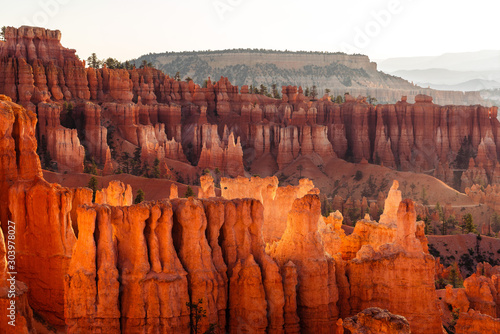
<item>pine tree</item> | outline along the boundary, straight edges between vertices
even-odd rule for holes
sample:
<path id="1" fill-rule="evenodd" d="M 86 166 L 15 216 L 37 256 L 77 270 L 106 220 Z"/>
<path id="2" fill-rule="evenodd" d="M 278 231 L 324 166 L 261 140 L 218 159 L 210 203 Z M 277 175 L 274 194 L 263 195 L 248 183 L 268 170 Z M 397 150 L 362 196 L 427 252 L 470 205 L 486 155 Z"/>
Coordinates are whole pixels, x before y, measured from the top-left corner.
<path id="1" fill-rule="evenodd" d="M 97 69 L 101 67 L 103 63 L 103 61 L 99 60 L 97 57 L 96 53 L 92 53 L 87 59 L 87 64 L 89 67 Z"/>
<path id="2" fill-rule="evenodd" d="M 93 191 L 92 200 L 93 203 L 95 203 L 96 194 L 98 186 L 98 182 L 95 176 L 92 176 L 89 181 L 87 186 Z"/>
<path id="3" fill-rule="evenodd" d="M 317 91 L 317 87 L 314 85 L 313 84 L 311 91 L 310 90 L 310 95 L 313 101 L 314 100 L 315 100 L 318 94 Z"/>
<path id="4" fill-rule="evenodd" d="M 462 224 L 461 226 L 462 230 L 465 234 L 472 233 L 477 233 L 477 228 L 473 221 L 473 218 L 471 214 L 469 213 L 467 214 L 465 214 L 462 218 Z"/>
<path id="5" fill-rule="evenodd" d="M 160 176 L 160 170 L 159 166 L 160 162 L 158 158 L 157 157 L 154 161 L 153 170 L 152 174 L 153 178 L 159 178 Z"/>
<path id="6" fill-rule="evenodd" d="M 134 204 L 138 204 L 145 200 L 145 194 L 143 190 L 142 189 L 138 189 L 137 194 L 134 200 Z"/>
<path id="7" fill-rule="evenodd" d="M 186 198 L 192 197 L 194 196 L 194 192 L 192 188 L 190 187 L 192 186 L 188 186 L 184 196 Z"/>

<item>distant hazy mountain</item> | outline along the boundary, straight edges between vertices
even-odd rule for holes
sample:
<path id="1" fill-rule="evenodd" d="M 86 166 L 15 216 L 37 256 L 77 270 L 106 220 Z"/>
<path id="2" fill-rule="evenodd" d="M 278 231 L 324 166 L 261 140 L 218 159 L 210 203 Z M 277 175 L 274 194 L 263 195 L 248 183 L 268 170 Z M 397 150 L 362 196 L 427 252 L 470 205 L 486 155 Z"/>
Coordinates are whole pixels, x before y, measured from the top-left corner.
<path id="1" fill-rule="evenodd" d="M 438 56 L 391 58 L 378 61 L 378 68 L 383 71 L 405 79 L 421 87 L 429 87 L 436 90 L 457 91 L 475 91 L 480 92 L 481 97 L 488 100 L 492 104 L 499 105 L 500 101 L 500 56 L 500 50 L 487 50 L 483 51 L 462 53 L 449 53 Z"/>
<path id="2" fill-rule="evenodd" d="M 500 82 L 495 81 L 491 80 L 473 79 L 468 81 L 453 85 L 449 85 L 430 83 L 424 83 L 416 82 L 419 86 L 432 88 L 433 89 L 440 90 L 463 91 L 477 91 L 495 89 L 500 88 Z"/>
<path id="3" fill-rule="evenodd" d="M 378 61 L 379 70 L 389 73 L 401 70 L 443 69 L 458 71 L 500 71 L 500 50 L 484 50 L 484 51 L 461 53 L 448 53 L 438 56 L 416 57 L 411 57 L 391 58 L 384 60 Z"/>
<path id="4" fill-rule="evenodd" d="M 496 88 L 498 83 L 500 82 L 500 71 L 455 71 L 439 68 L 431 68 L 433 69 L 415 70 L 400 70 L 389 73 L 398 76 L 427 88 L 427 83 L 431 83 L 431 87 L 441 85 L 459 85 L 466 82 L 476 80 L 483 82 L 484 86 L 490 88 Z"/>

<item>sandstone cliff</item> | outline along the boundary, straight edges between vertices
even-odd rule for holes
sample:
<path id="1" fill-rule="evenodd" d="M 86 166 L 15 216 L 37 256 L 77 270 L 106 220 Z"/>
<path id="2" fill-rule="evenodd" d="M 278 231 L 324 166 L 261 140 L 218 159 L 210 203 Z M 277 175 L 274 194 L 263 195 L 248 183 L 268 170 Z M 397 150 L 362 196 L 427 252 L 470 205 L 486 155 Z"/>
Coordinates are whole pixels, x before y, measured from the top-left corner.
<path id="1" fill-rule="evenodd" d="M 30 307 L 52 324 L 72 333 L 87 332 L 191 332 L 190 318 L 199 307 L 206 311 L 198 329 L 203 332 L 215 324 L 227 332 L 285 333 L 312 332 L 331 333 L 340 332 L 343 320 L 371 307 L 382 307 L 407 318 L 413 333 L 442 333 L 441 316 L 434 287 L 435 261 L 428 252 L 422 223 L 417 222 L 414 202 L 402 200 L 396 182 L 391 189 L 379 223 L 366 216 L 347 237 L 341 228 L 341 213 L 321 219 L 318 191 L 307 178 L 294 187 L 278 187 L 278 178 L 221 180 L 223 198 L 215 198 L 211 179 L 204 177 L 200 198 L 178 199 L 173 188 L 170 199 L 131 205 L 131 190 L 118 182 L 99 192 L 97 203 L 92 203 L 91 189 L 69 189 L 44 181 L 37 152 L 35 110 L 45 118 L 39 132 L 47 133 L 61 128 L 61 99 L 75 102 L 76 121 L 68 133 L 86 128 L 104 141 L 108 136 L 98 119 L 97 104 L 86 106 L 91 95 L 99 102 L 104 123 L 114 121 L 116 139 L 125 151 L 141 147 L 146 161 L 167 159 L 166 142 L 173 143 L 171 153 L 189 162 L 212 161 L 212 154 L 202 153 L 210 142 L 215 161 L 226 161 L 226 173 L 239 169 L 256 153 L 272 156 L 286 164 L 302 154 L 322 161 L 342 155 L 366 160 L 378 157 L 371 147 L 377 147 L 385 164 L 404 160 L 410 168 L 429 168 L 459 150 L 461 132 L 454 133 L 447 121 L 456 121 L 463 133 L 471 133 L 471 145 L 478 148 L 477 162 L 487 171 L 498 156 L 496 109 L 444 107 L 433 105 L 430 98 L 421 95 L 413 106 L 404 100 L 392 107 L 372 107 L 362 99 L 350 99 L 341 106 L 323 99 L 316 104 L 305 97 L 301 89 L 285 87 L 282 101 L 241 93 L 224 78 L 202 89 L 193 83 L 177 82 L 152 69 L 80 71 L 84 64 L 74 59 L 74 52 L 60 47 L 58 33 L 24 28 L 8 31 L 9 42 L 1 44 L 3 71 L 13 71 L 12 63 L 21 64 L 8 86 L 17 84 L 14 96 L 26 109 L 0 94 L 0 219 L 4 236 L 8 219 L 16 223 L 17 276 L 29 289 L 19 296 L 20 314 L 30 331 Z M 463 294 L 449 297 L 449 303 L 465 305 L 464 293 L 471 309 L 482 313 L 469 312 L 456 328 L 495 328 L 498 314 L 498 273 L 491 268 L 467 278 Z M 65 165 L 72 161 L 68 150 L 56 148 L 66 144 L 80 152 L 75 138 L 51 149 Z M 55 88 L 48 94 L 41 73 L 45 65 L 59 73 L 49 86 Z M 331 120 L 345 140 L 330 143 L 327 120 Z M 95 156 L 108 159 L 109 146 L 102 142 L 91 146 Z M 208 119 L 226 119 L 230 126 L 210 126 Z M 467 122 L 448 117 L 450 113 L 462 111 Z M 434 128 L 423 124 L 425 116 L 432 111 Z M 438 147 L 431 150 L 434 132 Z M 4 264 L 1 242 L 0 265 Z M 38 73 L 31 83 L 29 73 Z M 358 207 L 368 207 L 365 200 Z"/>
<path id="2" fill-rule="evenodd" d="M 192 82 L 178 81 L 153 68 L 132 69 L 86 68 L 73 51 L 60 45 L 61 32 L 23 26 L 18 29 L 7 27 L 6 40 L 0 47 L 0 91 L 29 109 L 38 113 L 40 147 L 48 152 L 60 171 L 81 171 L 86 149 L 88 159 L 93 158 L 104 174 L 118 170 L 124 153 L 132 156 L 136 149 L 141 148 L 141 163 L 144 170 L 156 163 L 160 166 L 159 177 L 172 177 L 170 160 L 193 164 L 200 170 L 208 168 L 232 177 L 245 175 L 254 162 L 271 162 L 265 176 L 276 173 L 302 157 L 306 157 L 318 167 L 337 157 L 355 162 L 367 161 L 398 169 L 419 172 L 433 170 L 437 177 L 452 185 L 454 168 L 461 172 L 471 156 L 476 160 L 462 176 L 462 189 L 478 182 L 494 183 L 500 179 L 498 158 L 500 151 L 500 124 L 497 119 L 497 109 L 478 106 L 435 105 L 431 97 L 416 91 L 404 95 L 414 96 L 414 105 L 405 96 L 394 104 L 372 106 L 363 98 L 355 98 L 361 91 L 346 96 L 343 104 L 333 103 L 328 96 L 317 99 L 305 96 L 302 87 L 283 86 L 281 100 L 249 92 L 248 86 L 233 86 L 225 76 L 215 82 L 208 78 L 205 88 Z M 374 66 L 360 55 L 357 59 L 361 68 Z M 332 55 L 339 62 L 354 65 L 343 55 Z M 435 95 L 434 102 L 451 103 Z M 175 164 L 178 173 L 183 170 Z"/>

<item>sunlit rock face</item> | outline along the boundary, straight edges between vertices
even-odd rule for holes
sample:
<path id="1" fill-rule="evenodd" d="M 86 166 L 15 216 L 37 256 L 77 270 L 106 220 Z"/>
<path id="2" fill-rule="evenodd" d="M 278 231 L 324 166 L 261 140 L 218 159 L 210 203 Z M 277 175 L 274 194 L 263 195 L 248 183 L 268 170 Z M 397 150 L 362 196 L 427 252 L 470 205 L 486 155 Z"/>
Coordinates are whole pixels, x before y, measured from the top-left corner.
<path id="1" fill-rule="evenodd" d="M 254 159 L 269 158 L 274 168 L 283 168 L 302 155 L 322 163 L 336 157 L 345 158 L 348 148 L 355 162 L 380 159 L 382 164 L 410 170 L 429 169 L 446 165 L 460 149 L 463 134 L 469 135 L 478 155 L 464 178 L 494 178 L 499 131 L 495 108 L 438 106 L 427 96 L 419 96 L 413 105 L 403 100 L 394 105 L 373 107 L 361 99 L 352 98 L 340 106 L 326 99 L 311 101 L 297 88 L 285 87 L 282 101 L 241 91 L 223 78 L 203 89 L 191 82 L 179 82 L 151 68 L 129 70 L 87 69 L 72 51 L 60 46 L 60 32 L 30 28 L 6 29 L 7 42 L 0 44 L 0 89 L 11 97 L 0 95 L 0 218 L 4 237 L 8 235 L 6 221 L 16 222 L 17 268 L 20 290 L 19 327 L 32 332 L 31 307 L 51 324 L 64 327 L 68 333 L 170 332 L 191 333 L 190 317 L 197 307 L 207 312 L 200 322 L 199 333 L 215 325 L 230 333 L 333 333 L 342 330 L 341 322 L 371 307 L 380 307 L 406 318 L 413 333 L 442 333 L 441 318 L 434 286 L 434 259 L 429 255 L 422 224 L 416 221 L 414 202 L 402 199 L 397 183 L 392 186 L 379 223 L 366 216 L 348 237 L 343 233 L 341 213 L 321 218 L 319 192 L 311 181 L 303 178 L 297 186 L 279 187 L 277 178 L 221 178 L 222 199 L 215 196 L 214 181 L 205 175 L 198 198 L 180 199 L 173 185 L 168 199 L 132 205 L 131 187 L 115 181 L 97 193 L 94 204 L 90 189 L 70 189 L 43 181 L 40 162 L 36 153 L 37 115 L 39 120 L 38 131 L 61 170 L 80 171 L 83 167 L 83 143 L 108 173 L 113 173 L 115 162 L 111 156 L 106 121 L 115 124 L 115 135 L 129 152 L 141 147 L 141 157 L 152 165 L 157 158 L 164 167 L 168 159 L 216 170 L 227 176 L 241 176 Z M 470 310 L 457 324 L 457 332 L 495 329 L 498 312 L 498 280 L 494 274 L 467 278 L 463 292 L 451 292 L 447 299 L 451 305 L 469 305 Z M 82 124 L 63 126 L 66 110 L 63 101 L 74 103 L 74 115 Z M 351 324 L 376 328 L 384 326 L 367 319 Z M 5 276 L 4 248 L 0 247 L 0 278 Z M 425 115 L 432 115 L 432 122 L 425 123 Z M 391 323 L 392 316 L 383 317 Z"/>
<path id="2" fill-rule="evenodd" d="M 342 259 L 342 246 L 347 238 L 340 228 L 342 217 L 339 212 L 326 219 L 320 218 L 321 203 L 312 183 L 305 179 L 296 187 L 278 188 L 275 178 L 228 181 L 227 191 L 232 197 L 251 189 L 264 203 L 272 205 L 278 194 L 293 203 L 286 214 L 286 227 L 278 241 L 269 245 L 266 254 L 263 233 L 267 222 L 263 203 L 256 199 L 226 199 L 213 197 L 213 181 L 207 176 L 203 178 L 202 194 L 205 199 L 173 199 L 131 205 L 130 187 L 115 181 L 96 195 L 98 204 L 91 203 L 92 195 L 90 189 L 69 189 L 45 182 L 40 176 L 40 167 L 35 152 L 33 122 L 20 122 L 30 113 L 7 100 L 2 110 L 7 124 L 25 125 L 22 131 L 4 131 L 2 139 L 6 144 L 5 155 L 16 157 L 16 146 L 32 160 L 6 160 L 4 185 L 8 191 L 7 207 L 1 206 L 16 222 L 19 234 L 19 277 L 28 284 L 30 305 L 52 323 L 66 326 L 67 332 L 169 331 L 184 333 L 190 332 L 190 316 L 199 301 L 207 316 L 200 321 L 200 328 L 207 331 L 213 323 L 235 333 L 242 331 L 256 332 L 329 333 L 341 330 L 340 318 L 352 315 L 364 308 L 381 304 L 406 316 L 411 325 L 432 333 L 434 329 L 433 315 L 439 319 L 439 313 L 431 307 L 435 299 L 432 279 L 434 262 L 425 252 L 418 237 L 413 202 L 405 200 L 399 203 L 394 227 L 373 222 L 373 235 L 365 240 L 353 259 Z M 417 312 L 408 313 L 409 301 L 418 300 Z M 395 283 L 388 295 L 382 287 L 382 281 Z M 392 208 L 399 199 L 390 194 L 386 208 Z M 42 238 L 29 237 L 35 229 Z M 392 234 L 383 234 L 377 230 L 394 230 Z M 424 312 L 428 316 L 425 323 L 420 319 Z M 47 212 L 47 217 L 40 217 L 37 212 Z M 29 324 L 29 307 L 24 314 Z M 45 297 L 48 293 L 55 298 L 48 301 Z M 50 270 L 40 263 L 51 263 Z M 391 243 L 381 243 L 390 236 Z"/>
<path id="3" fill-rule="evenodd" d="M 392 314 L 386 310 L 374 307 L 366 309 L 354 316 L 344 320 L 343 325 L 345 329 L 349 330 L 351 334 L 369 334 L 373 333 L 386 334 L 407 334 L 412 333 L 409 323 L 404 317 Z"/>
<path id="4" fill-rule="evenodd" d="M 253 198 L 262 202 L 264 206 L 264 222 L 263 231 L 264 241 L 269 242 L 279 240 L 285 231 L 287 224 L 287 217 L 295 199 L 300 198 L 308 194 L 318 194 L 319 191 L 310 180 L 304 178 L 300 180 L 298 186 L 294 186 L 278 187 L 278 179 L 275 177 L 262 178 L 258 177 L 247 178 L 239 177 L 235 179 L 222 178 L 221 183 L 221 196 L 228 199 L 241 198 Z"/>

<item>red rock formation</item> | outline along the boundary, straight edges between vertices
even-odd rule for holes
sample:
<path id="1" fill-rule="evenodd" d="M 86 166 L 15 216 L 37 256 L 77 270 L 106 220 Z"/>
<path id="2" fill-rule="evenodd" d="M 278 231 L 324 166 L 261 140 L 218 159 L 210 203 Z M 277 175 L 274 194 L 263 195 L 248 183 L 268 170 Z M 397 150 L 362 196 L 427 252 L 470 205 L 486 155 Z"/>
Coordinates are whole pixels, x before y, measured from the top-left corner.
<path id="1" fill-rule="evenodd" d="M 39 132 L 39 137 L 41 141 L 46 143 L 46 149 L 50 154 L 53 160 L 57 162 L 58 171 L 63 172 L 75 172 L 79 173 L 83 172 L 83 164 L 85 156 L 85 149 L 80 143 L 76 129 L 69 129 L 60 125 L 60 114 L 62 110 L 61 106 L 55 104 L 43 103 L 38 104 Z"/>
<path id="2" fill-rule="evenodd" d="M 468 311 L 470 307 L 470 303 L 468 299 L 464 289 L 453 289 L 452 285 L 447 285 L 446 288 L 445 302 L 449 305 L 451 305 L 453 311 L 454 310 L 459 309 L 461 313 L 462 312 L 466 312 Z"/>
<path id="3" fill-rule="evenodd" d="M 70 190 L 41 180 L 40 164 L 36 154 L 35 115 L 0 95 L 0 205 L 1 221 L 11 217 L 18 226 L 19 277 L 28 284 L 30 304 L 51 323 L 68 326 L 68 332 L 140 332 L 188 332 L 189 312 L 184 303 L 201 299 L 208 318 L 202 320 L 202 331 L 214 322 L 231 331 L 274 332 L 323 332 L 336 330 L 338 317 L 350 315 L 374 304 L 407 316 L 415 332 L 439 332 L 439 312 L 434 305 L 434 262 L 426 252 L 426 239 L 411 202 L 390 199 L 380 223 L 367 218 L 359 221 L 352 236 L 345 237 L 339 226 L 339 216 L 319 221 L 319 203 L 313 183 L 303 179 L 298 187 L 277 188 L 277 178 L 236 182 L 222 191 L 226 199 L 180 199 L 129 206 L 131 199 L 112 186 L 102 192 L 108 205 L 89 206 L 88 190 Z M 375 107 L 351 96 L 342 106 L 325 99 L 310 101 L 297 87 L 283 87 L 283 101 L 239 92 L 225 77 L 203 89 L 190 82 L 178 82 L 154 69 L 126 70 L 86 69 L 73 52 L 60 46 L 60 33 L 26 27 L 6 30 L 7 43 L 0 43 L 0 90 L 40 114 L 39 134 L 47 136 L 47 144 L 60 166 L 83 160 L 77 134 L 84 135 L 90 153 L 112 170 L 106 126 L 115 125 L 116 154 L 141 147 L 144 161 L 187 160 L 184 153 L 201 168 L 218 168 L 229 175 L 244 175 L 244 165 L 263 155 L 271 156 L 282 169 L 301 155 L 320 156 L 324 161 L 336 155 L 366 162 L 379 159 L 386 165 L 417 170 L 452 164 L 465 136 L 470 136 L 472 148 L 478 151 L 477 163 L 483 181 L 494 179 L 499 139 L 495 108 L 436 106 L 428 96 L 417 96 L 414 106 L 404 100 L 394 105 Z M 470 280 L 471 305 L 493 315 L 497 286 L 494 278 Z M 60 128 L 60 104 L 63 99 L 75 101 L 75 129 Z M 482 195 L 470 189 L 480 200 L 495 205 L 497 189 L 488 186 Z M 367 202 L 349 200 L 343 208 L 368 208 Z M 264 241 L 280 240 L 268 249 L 280 265 L 264 252 Z M 472 182 L 477 176 L 464 173 Z M 258 199 L 235 200 L 238 196 Z M 203 196 L 212 194 L 208 186 Z"/>
<path id="4" fill-rule="evenodd" d="M 497 212 L 500 212 L 500 187 L 498 184 L 492 185 L 494 186 L 488 185 L 484 190 L 480 190 L 484 187 L 476 184 L 471 187 L 465 189 L 465 193 L 477 204 L 481 203 L 486 205 Z"/>
<path id="5" fill-rule="evenodd" d="M 442 329 L 439 308 L 436 302 L 437 298 L 434 287 L 434 258 L 424 252 L 421 244 L 415 235 L 416 225 L 416 214 L 412 201 L 406 200 L 399 204 L 395 242 L 380 246 L 378 252 L 370 245 L 364 245 L 357 253 L 355 259 L 349 261 L 347 268 L 347 274 L 350 284 L 352 312 L 357 312 L 368 307 L 385 307 L 406 317 L 415 333 L 441 333 Z M 395 284 L 387 288 L 388 282 L 399 282 Z M 387 267 L 395 268 L 388 272 Z"/>
<path id="6" fill-rule="evenodd" d="M 286 333 L 292 333 L 296 334 L 300 333 L 300 325 L 299 323 L 300 319 L 297 314 L 297 286 L 298 282 L 297 269 L 293 262 L 289 261 L 285 265 L 281 266 L 281 270 L 283 278 L 283 283 L 285 300 L 284 311 L 284 329 Z"/>
<path id="7" fill-rule="evenodd" d="M 318 222 L 320 215 L 320 201 L 317 195 L 308 195 L 295 200 L 287 221 L 287 228 L 281 239 L 271 250 L 271 254 L 282 267 L 291 260 L 297 267 L 298 280 L 297 301 L 297 312 L 300 319 L 301 333 L 326 333 L 335 328 L 339 313 L 336 304 L 338 300 L 338 289 L 336 285 L 335 264 L 332 258 L 326 256 L 321 241 L 318 231 Z"/>
<path id="8" fill-rule="evenodd" d="M 202 175 L 200 178 L 200 186 L 198 194 L 198 198 L 207 198 L 214 197 L 217 195 L 215 194 L 214 181 L 210 174 L 205 174 L 207 175 Z"/>
<path id="9" fill-rule="evenodd" d="M 490 316 L 481 314 L 480 312 L 471 310 L 467 313 L 460 313 L 457 323 L 455 327 L 455 333 L 458 334 L 485 333 L 496 333 L 500 331 L 500 320 L 497 318 L 493 318 Z"/>
<path id="10" fill-rule="evenodd" d="M 94 157 L 96 162 L 105 163 L 107 158 L 111 153 L 107 141 L 107 128 L 101 126 L 101 110 L 100 106 L 90 102 L 86 102 L 83 107 L 83 116 L 85 120 L 85 130 L 86 146 L 89 154 Z"/>
<path id="11" fill-rule="evenodd" d="M 497 302 L 500 301 L 500 297 L 497 290 L 498 286 L 498 281 L 496 277 L 492 279 L 484 276 L 480 276 L 473 274 L 464 281 L 465 292 L 470 303 L 470 308 L 471 308 L 482 313 L 496 318 L 500 316 L 500 307 L 497 307 Z"/>
<path id="12" fill-rule="evenodd" d="M 96 191 L 95 202 L 97 204 L 106 204 L 109 206 L 129 206 L 133 204 L 133 199 L 132 188 L 129 184 L 125 185 L 122 181 L 110 181 L 108 187 L 100 190 Z"/>
<path id="13" fill-rule="evenodd" d="M 178 188 L 176 184 L 174 183 L 172 183 L 170 187 L 169 199 L 174 199 L 178 198 Z"/>
<path id="14" fill-rule="evenodd" d="M 171 232 L 173 221 L 172 206 L 167 201 L 125 208 L 100 206 L 93 208 L 82 208 L 79 212 L 79 222 L 80 236 L 74 251 L 69 273 L 66 279 L 66 296 L 67 324 L 71 332 L 91 331 L 116 332 L 120 331 L 131 332 L 144 328 L 149 331 L 188 332 L 189 314 L 185 304 L 188 300 L 186 274 L 174 250 Z M 93 228 L 99 231 L 99 237 L 94 245 Z M 78 292 L 87 289 L 86 303 Z M 87 304 L 91 307 L 81 307 Z M 125 243 L 123 238 L 129 239 Z M 91 321 L 95 317 L 97 322 Z"/>
<path id="15" fill-rule="evenodd" d="M 336 255 L 336 254 L 341 252 L 342 248 L 342 243 L 346 237 L 344 230 L 342 228 L 342 224 L 343 218 L 341 213 L 337 210 L 336 212 L 332 213 L 327 217 L 320 220 L 319 232 L 323 241 L 324 247 L 326 252 L 332 256 Z"/>
<path id="16" fill-rule="evenodd" d="M 200 157 L 198 162 L 198 166 L 201 170 L 206 168 L 213 169 L 218 168 L 229 176 L 234 177 L 244 175 L 243 152 L 239 137 L 236 142 L 233 133 L 228 136 L 227 145 L 225 148 L 217 133 L 217 125 L 203 125 L 201 129 L 201 134 L 202 144 Z"/>
<path id="17" fill-rule="evenodd" d="M 12 239 L 15 237 L 15 225 L 7 221 L 3 226 L 9 226 L 6 240 L 0 228 L 0 308 L 1 306 L 0 330 L 3 333 L 37 333 L 34 327 L 33 313 L 28 301 L 27 293 L 28 289 L 24 283 L 16 279 L 16 270 L 15 257 L 11 255 L 15 253 L 15 240 Z M 10 258 L 9 262 L 6 260 Z"/>
<path id="18" fill-rule="evenodd" d="M 319 193 L 310 179 L 301 179 L 298 186 L 278 187 L 278 179 L 275 177 L 262 178 L 258 177 L 253 177 L 250 179 L 239 177 L 235 179 L 221 178 L 221 196 L 228 199 L 241 198 L 253 198 L 259 200 L 264 206 L 264 219 L 263 234 L 265 242 L 275 241 L 280 239 L 286 228 L 288 213 L 292 207 L 293 202 L 296 198 L 300 198 L 309 193 Z"/>
<path id="19" fill-rule="evenodd" d="M 374 307 L 366 309 L 354 316 L 344 320 L 343 325 L 345 329 L 349 330 L 351 334 L 367 334 L 376 333 L 380 334 L 384 333 L 389 334 L 406 334 L 411 333 L 409 322 L 404 317 L 390 313 L 389 311 Z"/>
<path id="20" fill-rule="evenodd" d="M 19 279 L 25 282 L 29 287 L 29 295 L 30 305 L 46 318 L 50 323 L 59 324 L 64 324 L 64 289 L 63 281 L 70 262 L 72 249 L 76 239 L 72 226 L 70 215 L 73 200 L 71 191 L 56 184 L 51 185 L 42 179 L 38 179 L 32 182 L 17 181 L 9 190 L 9 209 L 12 219 L 16 224 L 16 252 L 24 255 L 18 257 L 17 262 Z M 46 299 L 48 295 L 52 296 L 50 300 Z M 40 212 L 46 213 L 41 216 Z"/>
<path id="21" fill-rule="evenodd" d="M 0 202 L 5 204 L 0 206 L 0 221 L 7 221 L 9 216 L 7 212 L 8 194 L 9 188 L 15 180 L 32 180 L 37 177 L 41 177 L 42 173 L 39 159 L 36 153 L 36 145 L 35 133 L 36 117 L 34 113 L 12 102 L 10 98 L 0 94 L 0 153 L 2 156 L 2 162 L 0 165 Z M 7 232 L 4 225 L 4 233 Z"/>
<path id="22" fill-rule="evenodd" d="M 483 164 L 476 166 L 474 159 L 471 158 L 469 164 L 469 168 L 462 174 L 461 179 L 461 184 L 464 189 L 473 185 L 478 184 L 484 186 L 488 184 L 488 180 L 486 171 L 483 167 Z"/>
<path id="23" fill-rule="evenodd" d="M 437 176 L 450 184 L 451 176 L 446 166 L 453 164 L 465 137 L 469 137 L 473 149 L 478 151 L 477 163 L 487 172 L 480 175 L 482 180 L 491 182 L 500 150 L 499 123 L 496 119 L 497 109 L 474 106 L 437 106 L 428 95 L 416 95 L 414 104 L 408 104 L 406 97 L 394 105 L 370 106 L 365 99 L 347 95 L 346 103 L 336 104 L 324 97 L 314 102 L 304 96 L 300 87 L 283 87 L 282 101 L 255 94 L 248 94 L 248 87 L 242 88 L 241 94 L 226 78 L 221 78 L 215 85 L 208 79 L 206 88 L 201 88 L 193 82 L 179 82 L 152 68 L 128 70 L 118 69 L 85 69 L 84 63 L 78 60 L 74 51 L 63 48 L 60 43 L 61 32 L 29 27 L 7 28 L 6 40 L 1 49 L 0 74 L 0 93 L 6 93 L 15 100 L 34 110 L 35 104 L 65 100 L 92 100 L 103 104 L 103 111 L 98 121 L 96 114 L 77 127 L 80 137 L 95 138 L 84 143 L 97 161 L 107 165 L 106 172 L 113 171 L 113 163 L 107 152 L 107 142 L 104 128 L 98 122 L 118 124 L 119 136 L 136 146 L 142 146 L 149 164 L 157 158 L 163 163 L 166 158 L 187 162 L 183 150 L 190 154 L 190 161 L 203 167 L 223 165 L 232 176 L 244 174 L 242 152 L 244 152 L 247 166 L 268 152 L 281 170 L 300 155 L 318 154 L 325 161 L 336 155 L 341 158 L 352 158 L 355 162 L 372 161 L 390 167 L 416 171 L 436 169 Z M 214 141 L 215 135 L 227 125 L 236 140 Z M 222 125 L 206 138 L 203 128 L 209 120 Z M 464 176 L 464 187 L 472 185 L 478 173 Z M 165 137 L 152 136 L 159 124 L 163 124 Z M 119 153 L 132 149 L 126 146 L 114 148 Z M 73 139 L 77 137 L 59 134 L 59 138 Z M 152 126 L 154 130 L 140 126 Z M 139 136 L 145 140 L 139 144 Z M 60 165 L 67 163 L 57 160 Z"/>
<path id="24" fill-rule="evenodd" d="M 278 150 L 278 154 L 276 160 L 279 167 L 281 169 L 298 157 L 299 152 L 300 148 L 298 140 L 298 131 L 296 127 L 289 126 L 291 127 L 282 128 L 280 129 Z"/>

